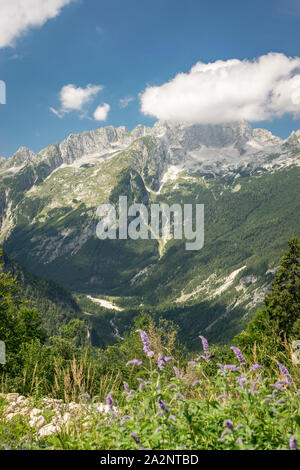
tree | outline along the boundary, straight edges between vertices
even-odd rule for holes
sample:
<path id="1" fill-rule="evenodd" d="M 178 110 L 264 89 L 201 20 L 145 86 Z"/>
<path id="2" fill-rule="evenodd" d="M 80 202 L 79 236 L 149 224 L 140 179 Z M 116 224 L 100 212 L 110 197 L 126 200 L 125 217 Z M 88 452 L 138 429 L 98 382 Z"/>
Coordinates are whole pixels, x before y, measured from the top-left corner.
<path id="1" fill-rule="evenodd" d="M 0 274 L 0 339 L 5 343 L 6 349 L 7 362 L 5 366 L 0 366 L 3 369 L 13 373 L 20 368 L 23 361 L 20 352 L 23 345 L 35 340 L 44 341 L 46 337 L 41 325 L 42 321 L 40 313 L 35 309 L 27 307 L 27 301 L 20 298 L 18 284 L 16 278 L 9 273 L 5 273 L 1 271 Z M 0 258 L 2 255 L 2 250 L 0 250 Z M 2 269 L 2 265 L 0 265 L 0 270 Z"/>
<path id="2" fill-rule="evenodd" d="M 270 292 L 265 296 L 263 309 L 259 311 L 248 325 L 247 329 L 235 338 L 235 342 L 241 346 L 246 346 L 253 347 L 253 345 L 263 343 L 269 347 L 267 349 L 277 350 L 281 342 L 286 339 L 290 341 L 294 339 L 299 339 L 300 335 L 300 241 L 296 238 L 292 238 L 289 242 L 289 250 L 283 253 L 274 281 L 272 282 Z"/>

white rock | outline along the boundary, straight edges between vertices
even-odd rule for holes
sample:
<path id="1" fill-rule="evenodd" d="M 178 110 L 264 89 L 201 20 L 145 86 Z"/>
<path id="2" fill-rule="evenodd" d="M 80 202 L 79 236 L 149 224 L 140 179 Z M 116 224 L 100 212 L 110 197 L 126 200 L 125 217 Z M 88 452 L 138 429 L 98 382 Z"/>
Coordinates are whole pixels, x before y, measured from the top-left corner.
<path id="1" fill-rule="evenodd" d="M 29 425 L 32 427 L 36 428 L 38 430 L 44 426 L 46 425 L 46 421 L 44 417 L 42 416 L 35 416 L 29 421 Z"/>
<path id="2" fill-rule="evenodd" d="M 56 425 L 54 425 L 50 423 L 44 426 L 40 429 L 38 434 L 40 438 L 43 437 L 45 437 L 55 433 L 59 433 L 61 430 L 60 426 Z"/>
<path id="3" fill-rule="evenodd" d="M 42 410 L 35 408 L 30 412 L 30 418 L 32 419 L 37 416 L 41 414 L 42 412 Z"/>

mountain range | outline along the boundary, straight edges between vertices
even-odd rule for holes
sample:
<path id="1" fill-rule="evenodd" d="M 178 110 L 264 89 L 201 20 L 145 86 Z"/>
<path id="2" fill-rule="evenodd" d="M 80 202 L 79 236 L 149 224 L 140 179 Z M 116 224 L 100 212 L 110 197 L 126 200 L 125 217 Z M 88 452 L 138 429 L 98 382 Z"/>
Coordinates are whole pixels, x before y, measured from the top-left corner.
<path id="1" fill-rule="evenodd" d="M 159 121 L 152 127 L 138 126 L 130 132 L 124 127 L 106 127 L 76 135 L 70 135 L 64 142 L 52 144 L 37 154 L 22 146 L 11 158 L 0 158 L 0 242 L 7 254 L 35 275 L 58 283 L 71 292 L 79 307 L 82 316 L 90 322 L 90 335 L 95 344 L 107 344 L 123 334 L 135 315 L 142 311 L 172 319 L 179 326 L 182 339 L 192 348 L 199 332 L 215 341 L 226 342 L 243 327 L 260 305 L 274 275 L 277 263 L 290 237 L 300 235 L 300 200 L 299 193 L 300 131 L 294 132 L 285 141 L 263 129 L 254 129 L 245 121 L 219 125 L 204 125 Z M 120 195 L 127 196 L 130 203 L 205 204 L 205 243 L 200 251 L 185 251 L 185 240 L 164 239 L 154 240 L 100 240 L 96 237 L 97 207 L 103 203 L 117 204 Z"/>

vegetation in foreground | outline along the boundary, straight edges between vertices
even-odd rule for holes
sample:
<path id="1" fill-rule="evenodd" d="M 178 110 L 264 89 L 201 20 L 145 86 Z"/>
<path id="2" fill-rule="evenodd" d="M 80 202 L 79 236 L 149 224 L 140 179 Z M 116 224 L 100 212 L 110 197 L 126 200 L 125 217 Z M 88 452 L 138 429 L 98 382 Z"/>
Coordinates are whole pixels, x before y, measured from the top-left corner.
<path id="1" fill-rule="evenodd" d="M 289 251 L 285 253 L 263 308 L 236 341 L 240 348 L 213 345 L 211 349 L 205 337 L 201 336 L 202 347 L 198 357 L 193 357 L 177 342 L 175 326 L 163 320 L 156 326 L 150 318 L 142 317 L 137 320 L 135 330 L 118 344 L 103 351 L 84 344 L 84 332 L 81 322 L 75 319 L 56 337 L 46 338 L 41 328 L 38 313 L 16 297 L 14 281 L 8 274 L 1 274 L 1 315 L 0 334 L 8 346 L 7 364 L 1 366 L 1 393 L 18 392 L 31 397 L 33 407 L 40 408 L 42 397 L 49 396 L 63 400 L 56 411 L 64 416 L 66 404 L 85 400 L 88 413 L 82 414 L 81 419 L 70 420 L 50 435 L 42 437 L 40 429 L 29 423 L 29 418 L 20 412 L 8 420 L 6 414 L 7 402 L 4 394 L 0 400 L 0 449 L 214 449 L 290 449 L 295 450 L 300 439 L 299 392 L 300 379 L 298 357 L 294 342 L 299 332 L 300 282 L 300 248 L 298 239 L 292 239 Z M 108 412 L 104 414 L 91 405 L 96 401 L 106 402 Z M 48 423 L 53 415 L 43 409 Z"/>

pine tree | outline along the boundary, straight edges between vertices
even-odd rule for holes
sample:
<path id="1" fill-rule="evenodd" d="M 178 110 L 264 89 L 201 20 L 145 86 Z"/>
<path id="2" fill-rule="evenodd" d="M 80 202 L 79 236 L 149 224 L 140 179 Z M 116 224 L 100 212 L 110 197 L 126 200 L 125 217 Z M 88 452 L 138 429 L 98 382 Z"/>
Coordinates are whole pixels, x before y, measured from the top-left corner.
<path id="1" fill-rule="evenodd" d="M 275 329 L 282 338 L 286 335 L 289 339 L 300 333 L 299 329 L 300 309 L 300 241 L 296 238 L 292 238 L 289 243 L 290 249 L 285 252 L 280 262 L 279 268 L 272 285 L 271 291 L 266 297 L 264 301 L 265 306 L 264 311 L 268 314 L 270 321 L 270 326 Z"/>
<path id="2" fill-rule="evenodd" d="M 247 329 L 235 338 L 235 341 L 239 346 L 248 348 L 249 352 L 253 348 L 254 344 L 263 344 L 269 352 L 274 352 L 279 349 L 284 339 L 290 342 L 294 339 L 300 339 L 300 241 L 296 238 L 292 238 L 289 242 L 289 250 L 284 253 L 280 261 L 277 273 L 273 282 L 272 281 L 270 292 L 265 296 L 263 309 L 257 312 L 252 321 L 248 324 Z"/>

